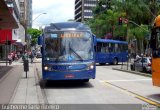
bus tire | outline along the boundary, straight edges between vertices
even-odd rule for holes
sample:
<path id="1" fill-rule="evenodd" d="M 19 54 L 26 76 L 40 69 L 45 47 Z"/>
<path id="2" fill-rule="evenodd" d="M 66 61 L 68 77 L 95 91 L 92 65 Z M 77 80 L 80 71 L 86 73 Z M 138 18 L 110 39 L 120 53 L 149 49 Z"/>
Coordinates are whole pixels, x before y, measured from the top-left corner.
<path id="1" fill-rule="evenodd" d="M 114 58 L 113 63 L 115 65 L 119 64 L 118 63 L 118 59 L 116 58 Z"/>
<path id="2" fill-rule="evenodd" d="M 98 63 L 101 65 L 105 65 L 107 63 Z"/>
<path id="3" fill-rule="evenodd" d="M 40 82 L 40 86 L 43 90 L 46 86 L 47 80 L 42 80 L 41 78 Z"/>
<path id="4" fill-rule="evenodd" d="M 89 79 L 83 79 L 83 82 L 89 82 Z"/>

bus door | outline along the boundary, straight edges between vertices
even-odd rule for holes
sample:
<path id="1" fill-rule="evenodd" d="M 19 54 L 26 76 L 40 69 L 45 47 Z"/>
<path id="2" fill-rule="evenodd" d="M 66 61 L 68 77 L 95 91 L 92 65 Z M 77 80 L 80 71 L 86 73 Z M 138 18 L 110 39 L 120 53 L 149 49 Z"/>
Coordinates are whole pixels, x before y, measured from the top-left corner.
<path id="1" fill-rule="evenodd" d="M 153 30 L 152 28 L 151 37 L 151 42 L 150 40 L 152 51 L 152 81 L 154 86 L 160 86 L 160 28 L 154 28 Z"/>

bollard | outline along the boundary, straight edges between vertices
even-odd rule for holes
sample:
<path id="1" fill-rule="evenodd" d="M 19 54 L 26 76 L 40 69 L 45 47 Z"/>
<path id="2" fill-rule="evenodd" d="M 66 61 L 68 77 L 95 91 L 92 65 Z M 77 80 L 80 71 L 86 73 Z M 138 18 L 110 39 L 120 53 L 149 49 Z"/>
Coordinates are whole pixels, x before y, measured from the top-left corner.
<path id="1" fill-rule="evenodd" d="M 23 66 L 24 64 L 24 70 L 26 73 L 26 79 L 27 77 L 27 73 L 29 70 L 29 61 L 28 60 L 24 60 L 23 64 L 24 62 Z"/>

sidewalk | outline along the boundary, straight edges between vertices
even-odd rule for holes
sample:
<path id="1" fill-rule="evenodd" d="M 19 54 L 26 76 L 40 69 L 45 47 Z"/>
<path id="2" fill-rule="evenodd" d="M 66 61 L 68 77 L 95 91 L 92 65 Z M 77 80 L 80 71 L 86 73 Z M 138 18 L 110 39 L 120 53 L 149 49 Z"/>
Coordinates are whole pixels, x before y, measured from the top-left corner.
<path id="1" fill-rule="evenodd" d="M 18 64 L 19 61 L 15 61 L 11 63 L 13 64 L 9 65 L 8 61 L 6 65 L 6 61 L 2 61 L 1 59 L 0 64 L 0 79 L 5 75 Z"/>
<path id="2" fill-rule="evenodd" d="M 14 92 L 16 86 L 20 78 L 20 76 L 23 70 L 22 65 L 23 64 L 19 63 L 19 61 L 11 63 L 13 64 L 11 65 L 7 65 L 6 67 L 6 63 L 5 63 L 2 61 L 0 61 L 0 104 L 8 104 Z"/>
<path id="3" fill-rule="evenodd" d="M 39 84 L 39 81 L 37 76 L 36 67 L 36 63 L 29 63 L 29 69 L 28 76 L 26 79 L 26 74 L 24 71 L 22 74 L 16 88 L 12 97 L 10 101 L 10 104 L 44 104 L 44 102 L 43 98 Z"/>

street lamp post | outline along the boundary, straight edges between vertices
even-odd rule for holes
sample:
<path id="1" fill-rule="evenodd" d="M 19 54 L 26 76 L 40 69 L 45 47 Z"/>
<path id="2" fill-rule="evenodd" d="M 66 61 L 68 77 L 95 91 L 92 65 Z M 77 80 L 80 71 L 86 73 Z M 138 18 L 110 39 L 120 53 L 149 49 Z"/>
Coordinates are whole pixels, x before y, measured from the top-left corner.
<path id="1" fill-rule="evenodd" d="M 136 58 L 137 52 L 137 39 L 136 38 L 132 40 L 134 43 L 135 53 L 134 60 Z"/>
<path id="2" fill-rule="evenodd" d="M 46 13 L 40 13 L 39 15 L 32 20 L 32 25 L 34 21 L 39 17 L 44 14 L 48 14 Z M 29 42 L 31 39 L 30 37 L 27 42 L 27 49 L 28 51 L 30 47 L 29 46 Z"/>
<path id="3" fill-rule="evenodd" d="M 40 13 L 37 17 L 32 20 L 32 23 L 40 16 L 44 14 L 48 14 L 46 13 Z"/>

